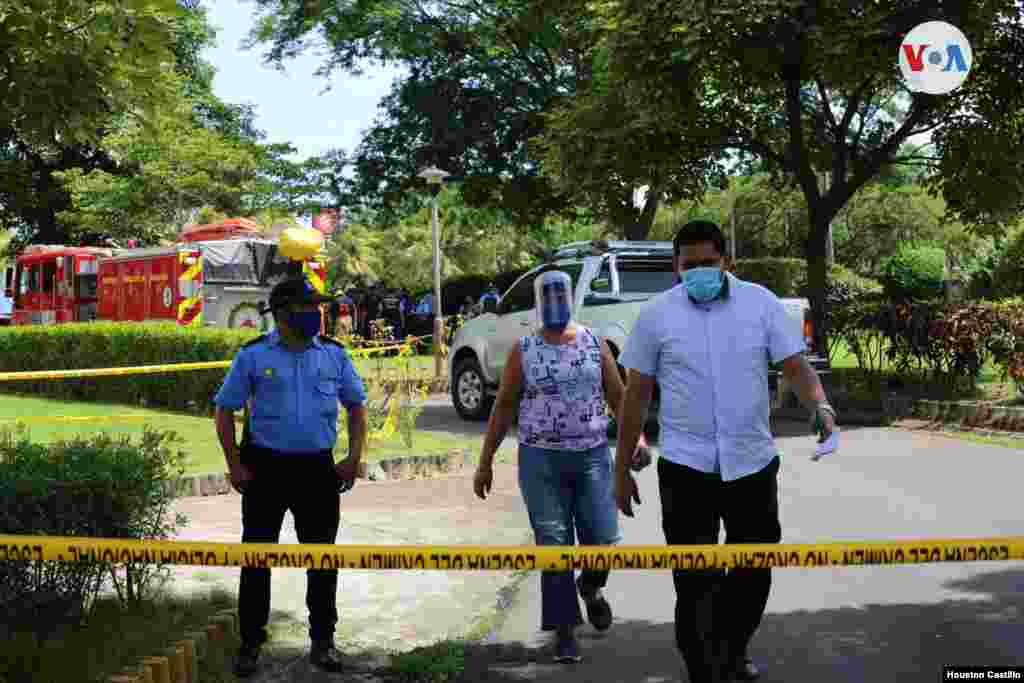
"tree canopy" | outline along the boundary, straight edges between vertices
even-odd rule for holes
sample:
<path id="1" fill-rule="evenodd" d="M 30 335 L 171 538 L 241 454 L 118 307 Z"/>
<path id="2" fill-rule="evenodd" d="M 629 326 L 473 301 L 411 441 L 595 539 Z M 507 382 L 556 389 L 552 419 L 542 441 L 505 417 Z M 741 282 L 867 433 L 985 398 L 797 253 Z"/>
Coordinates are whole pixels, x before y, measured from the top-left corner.
<path id="1" fill-rule="evenodd" d="M 741 160 L 758 159 L 762 168 L 797 187 L 804 197 L 809 232 L 803 249 L 808 260 L 812 305 L 819 320 L 823 320 L 828 226 L 855 193 L 892 164 L 931 164 L 930 186 L 943 194 L 951 214 L 978 230 L 991 229 L 1021 210 L 1024 195 L 1019 160 L 1024 154 L 1024 87 L 1019 77 L 1024 65 L 1024 23 L 1016 0 L 961 0 L 956 2 L 883 0 L 867 4 L 854 0 L 770 0 L 753 4 L 741 0 L 687 1 L 666 5 L 635 0 L 606 0 L 596 3 L 556 0 L 556 12 L 570 11 L 589 18 L 577 28 L 592 47 L 589 58 L 599 72 L 587 90 L 567 99 L 552 115 L 566 122 L 564 135 L 548 134 L 545 139 L 566 184 L 594 182 L 569 162 L 580 147 L 569 134 L 573 127 L 598 143 L 607 157 L 633 156 L 635 165 L 665 170 L 673 168 L 658 145 L 637 145 L 636 132 L 626 126 L 606 127 L 601 117 L 587 117 L 598 101 L 602 108 L 620 107 L 664 133 L 664 145 L 679 145 L 682 158 L 674 166 L 698 165 L 725 152 Z M 927 20 L 947 20 L 964 32 L 972 46 L 975 61 L 965 85 L 947 96 L 908 92 L 896 63 L 899 47 L 908 30 Z M 931 132 L 934 152 L 902 154 L 908 140 Z M 540 10 L 549 6 L 548 0 L 535 0 Z M 815 327 L 824 336 L 825 324 Z"/>
<path id="2" fill-rule="evenodd" d="M 545 173 L 543 154 L 530 143 L 546 126 L 543 114 L 556 100 L 576 91 L 590 68 L 584 57 L 586 46 L 572 41 L 564 26 L 574 18 L 536 12 L 527 0 L 446 0 L 425 4 L 388 0 L 354 3 L 309 3 L 292 0 L 256 0 L 260 19 L 250 38 L 250 45 L 263 45 L 265 60 L 279 66 L 311 46 L 327 48 L 319 74 L 359 74 L 368 62 L 402 66 L 405 73 L 382 104 L 381 113 L 353 155 L 353 190 L 389 220 L 398 219 L 390 210 L 403 204 L 410 189 L 423 188 L 416 174 L 423 166 L 435 164 L 458 178 L 466 201 L 475 207 L 500 208 L 523 227 L 538 228 L 547 216 L 572 215 L 579 197 L 552 182 L 555 176 Z M 627 183 L 610 182 L 591 189 L 589 209 L 626 227 L 640 221 L 649 222 L 656 206 L 634 207 L 634 188 Z"/>

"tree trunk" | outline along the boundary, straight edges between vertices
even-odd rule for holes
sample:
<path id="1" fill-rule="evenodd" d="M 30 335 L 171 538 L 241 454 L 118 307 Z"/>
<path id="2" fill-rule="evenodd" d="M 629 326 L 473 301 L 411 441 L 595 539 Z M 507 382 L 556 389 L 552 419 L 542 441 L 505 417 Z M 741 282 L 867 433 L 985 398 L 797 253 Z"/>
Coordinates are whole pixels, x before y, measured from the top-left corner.
<path id="1" fill-rule="evenodd" d="M 810 228 L 805 248 L 805 257 L 807 262 L 808 284 L 808 298 L 811 306 L 814 335 L 814 344 L 818 354 L 827 358 L 829 328 L 829 320 L 826 296 L 828 277 L 828 266 L 827 262 L 830 216 L 818 207 L 811 206 L 809 210 Z"/>
<path id="2" fill-rule="evenodd" d="M 660 201 L 657 191 L 652 186 L 647 190 L 644 208 L 638 213 L 633 206 L 630 212 L 632 219 L 623 226 L 625 239 L 629 241 L 640 241 L 648 239 Z"/>

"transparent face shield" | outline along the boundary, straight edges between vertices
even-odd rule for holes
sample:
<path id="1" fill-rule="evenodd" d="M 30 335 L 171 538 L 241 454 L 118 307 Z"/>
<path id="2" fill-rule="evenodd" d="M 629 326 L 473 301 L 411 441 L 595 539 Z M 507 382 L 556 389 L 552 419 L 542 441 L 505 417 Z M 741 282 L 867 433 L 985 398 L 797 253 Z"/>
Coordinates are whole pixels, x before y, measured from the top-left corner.
<path id="1" fill-rule="evenodd" d="M 564 330 L 572 320 L 573 302 L 573 293 L 571 277 L 563 271 L 548 271 L 539 276 L 535 281 L 535 312 L 538 323 L 544 328 L 556 331 Z"/>

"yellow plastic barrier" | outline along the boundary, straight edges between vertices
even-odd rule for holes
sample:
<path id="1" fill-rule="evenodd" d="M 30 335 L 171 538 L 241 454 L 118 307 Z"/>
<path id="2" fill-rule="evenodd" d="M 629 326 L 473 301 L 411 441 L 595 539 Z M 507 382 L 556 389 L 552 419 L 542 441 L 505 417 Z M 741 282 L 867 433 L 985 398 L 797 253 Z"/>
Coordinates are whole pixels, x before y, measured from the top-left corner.
<path id="1" fill-rule="evenodd" d="M 0 382 L 23 381 L 114 376 L 126 376 L 144 374 L 155 374 L 196 370 L 230 368 L 231 361 L 209 361 L 203 362 L 108 368 L 10 372 L 0 372 Z M 354 359 L 398 349 L 401 355 L 406 355 L 412 352 L 412 345 L 402 344 L 370 349 L 348 349 L 349 355 Z"/>
<path id="2" fill-rule="evenodd" d="M 844 542 L 800 544 L 748 544 L 676 546 L 459 546 L 262 544 L 130 540 L 76 537 L 51 537 L 0 535 L 0 561 L 52 561 L 71 562 L 87 559 L 116 563 L 139 562 L 199 566 L 273 567 L 312 569 L 485 571 L 597 569 L 624 570 L 691 570 L 736 568 L 780 568 L 801 567 L 824 568 L 848 566 L 1024 560 L 1024 536 L 1010 537 Z"/>

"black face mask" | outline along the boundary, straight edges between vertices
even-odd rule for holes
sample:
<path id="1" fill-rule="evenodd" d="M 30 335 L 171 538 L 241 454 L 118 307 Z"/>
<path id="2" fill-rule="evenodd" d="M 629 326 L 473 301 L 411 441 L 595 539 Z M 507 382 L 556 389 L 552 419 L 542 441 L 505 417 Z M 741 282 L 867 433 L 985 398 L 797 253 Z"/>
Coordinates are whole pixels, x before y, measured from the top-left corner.
<path id="1" fill-rule="evenodd" d="M 300 336 L 306 339 L 311 339 L 320 332 L 321 324 L 321 314 L 319 310 L 314 311 L 288 312 L 287 322 L 290 329 Z"/>

